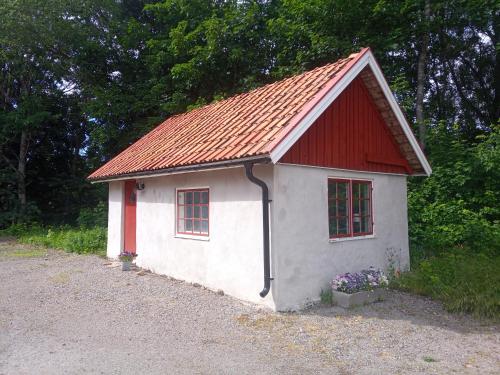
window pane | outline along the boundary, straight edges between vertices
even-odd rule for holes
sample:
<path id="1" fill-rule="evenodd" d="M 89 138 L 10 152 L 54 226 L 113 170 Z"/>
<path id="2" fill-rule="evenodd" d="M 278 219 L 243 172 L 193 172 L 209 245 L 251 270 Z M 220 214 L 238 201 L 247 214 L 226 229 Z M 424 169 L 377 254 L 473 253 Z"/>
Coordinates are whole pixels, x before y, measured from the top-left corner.
<path id="1" fill-rule="evenodd" d="M 337 208 L 337 200 L 330 200 L 329 203 L 329 216 L 336 216 Z"/>
<path id="2" fill-rule="evenodd" d="M 349 186 L 349 182 L 335 181 L 329 181 L 328 186 L 328 197 L 329 227 L 330 237 L 334 237 L 347 235 L 350 233 L 349 226 L 350 218 Z"/>
<path id="3" fill-rule="evenodd" d="M 207 232 L 208 234 L 208 222 L 207 220 L 203 220 L 201 223 L 201 232 L 206 234 Z"/>
<path id="4" fill-rule="evenodd" d="M 328 180 L 328 201 L 329 231 L 331 237 L 347 236 L 357 234 L 367 234 L 372 232 L 371 192 L 372 188 L 371 182 L 357 182 Z"/>
<path id="5" fill-rule="evenodd" d="M 353 232 L 355 233 L 359 233 L 361 232 L 360 227 L 360 225 L 359 218 L 355 218 L 355 220 L 353 220 Z"/>
<path id="6" fill-rule="evenodd" d="M 177 231 L 182 233 L 203 234 L 208 234 L 209 228 L 209 190 L 193 190 L 187 191 L 177 191 Z"/>
<path id="7" fill-rule="evenodd" d="M 370 201 L 368 200 L 364 200 L 362 201 L 361 202 L 361 213 L 363 216 L 370 215 Z"/>
<path id="8" fill-rule="evenodd" d="M 209 202 L 209 196 L 208 191 L 203 191 L 201 194 L 201 203 L 206 204 L 210 203 Z"/>
<path id="9" fill-rule="evenodd" d="M 360 186 L 360 194 L 361 198 L 368 199 L 369 197 L 369 192 L 370 184 L 368 183 L 362 183 L 364 184 L 359 184 Z"/>
<path id="10" fill-rule="evenodd" d="M 352 190 L 353 200 L 355 200 L 359 199 L 359 184 L 355 183 L 353 183 Z"/>
<path id="11" fill-rule="evenodd" d="M 371 182 L 357 182 L 353 184 L 353 190 L 355 186 L 359 191 L 359 204 L 354 206 L 358 209 L 353 211 L 357 212 L 357 216 L 353 222 L 353 234 L 367 234 L 372 233 L 371 210 Z"/>
<path id="12" fill-rule="evenodd" d="M 332 198 L 336 196 L 336 182 L 330 181 L 329 181 L 328 186 L 328 192 L 329 198 Z"/>
<path id="13" fill-rule="evenodd" d="M 178 220 L 178 232 L 185 232 L 185 229 L 184 220 Z"/>
<path id="14" fill-rule="evenodd" d="M 348 183 L 346 182 L 337 182 L 337 198 L 340 199 L 346 199 L 347 197 L 348 187 Z"/>
<path id="15" fill-rule="evenodd" d="M 337 236 L 338 232 L 337 219 L 335 218 L 330 218 L 329 227 L 329 231 L 330 237 L 332 237 Z"/>
<path id="16" fill-rule="evenodd" d="M 360 203 L 358 199 L 354 199 L 353 202 L 353 214 L 359 213 L 360 207 L 359 208 L 359 203 Z"/>
<path id="17" fill-rule="evenodd" d="M 183 192 L 178 192 L 178 203 L 180 204 L 184 204 L 184 197 L 185 193 Z"/>
<path id="18" fill-rule="evenodd" d="M 348 202 L 345 200 L 341 201 L 338 201 L 338 211 L 337 215 L 340 216 L 348 216 Z"/>
<path id="19" fill-rule="evenodd" d="M 201 225 L 200 220 L 194 220 L 194 227 L 193 231 L 196 233 L 200 233 L 201 229 Z"/>
<path id="20" fill-rule="evenodd" d="M 369 233 L 371 232 L 370 217 L 363 217 L 361 221 L 361 232 L 365 233 Z"/>
<path id="21" fill-rule="evenodd" d="M 343 234 L 347 234 L 349 233 L 349 229 L 348 218 L 346 217 L 342 218 L 339 218 L 338 221 L 338 233 L 339 235 Z"/>

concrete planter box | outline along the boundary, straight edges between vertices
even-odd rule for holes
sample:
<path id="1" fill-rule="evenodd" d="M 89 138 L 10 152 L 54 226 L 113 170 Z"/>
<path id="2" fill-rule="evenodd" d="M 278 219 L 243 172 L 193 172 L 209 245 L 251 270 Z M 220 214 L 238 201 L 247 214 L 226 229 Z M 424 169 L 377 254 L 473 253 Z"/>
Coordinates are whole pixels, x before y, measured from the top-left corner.
<path id="1" fill-rule="evenodd" d="M 387 293 L 387 289 L 383 288 L 380 288 L 369 291 L 362 291 L 351 294 L 349 294 L 333 290 L 332 291 L 332 298 L 333 304 L 346 308 L 350 308 L 354 306 L 362 305 L 385 299 Z"/>

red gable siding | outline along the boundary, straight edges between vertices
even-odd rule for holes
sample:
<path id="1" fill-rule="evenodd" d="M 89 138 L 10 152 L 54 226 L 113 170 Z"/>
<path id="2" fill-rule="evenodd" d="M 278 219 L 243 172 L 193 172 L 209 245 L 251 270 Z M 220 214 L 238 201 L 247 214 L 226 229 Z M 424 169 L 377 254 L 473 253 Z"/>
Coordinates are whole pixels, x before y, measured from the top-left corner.
<path id="1" fill-rule="evenodd" d="M 360 78 L 356 78 L 302 136 L 282 158 L 280 162 L 287 163 L 366 171 L 393 173 L 411 173 L 411 169 L 399 149 L 366 88 Z"/>

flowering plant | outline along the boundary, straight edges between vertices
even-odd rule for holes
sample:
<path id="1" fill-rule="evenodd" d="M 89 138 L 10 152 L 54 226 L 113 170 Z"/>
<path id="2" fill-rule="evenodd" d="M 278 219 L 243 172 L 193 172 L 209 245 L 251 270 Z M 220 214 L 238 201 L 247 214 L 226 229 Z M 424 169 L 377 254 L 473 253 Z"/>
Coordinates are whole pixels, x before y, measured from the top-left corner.
<path id="1" fill-rule="evenodd" d="M 372 266 L 367 270 L 363 270 L 358 273 L 346 273 L 335 277 L 331 283 L 332 290 L 350 294 L 365 290 L 372 290 L 376 288 L 384 287 L 388 285 L 388 280 L 381 270 L 375 270 Z"/>
<path id="2" fill-rule="evenodd" d="M 136 255 L 137 254 L 130 252 L 124 251 L 120 253 L 119 258 L 122 262 L 131 262 Z"/>

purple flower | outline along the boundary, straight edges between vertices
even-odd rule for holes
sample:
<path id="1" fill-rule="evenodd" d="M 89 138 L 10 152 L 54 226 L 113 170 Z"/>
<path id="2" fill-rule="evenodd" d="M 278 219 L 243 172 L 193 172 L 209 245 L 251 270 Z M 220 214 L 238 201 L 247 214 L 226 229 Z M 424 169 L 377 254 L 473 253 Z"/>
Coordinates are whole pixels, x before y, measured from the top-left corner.
<path id="1" fill-rule="evenodd" d="M 348 273 L 339 275 L 334 278 L 331 283 L 332 290 L 351 294 L 363 290 L 371 290 L 375 288 L 386 286 L 388 284 L 386 276 L 379 270 L 375 270 L 372 266 L 369 270 L 363 270 L 358 273 Z"/>

